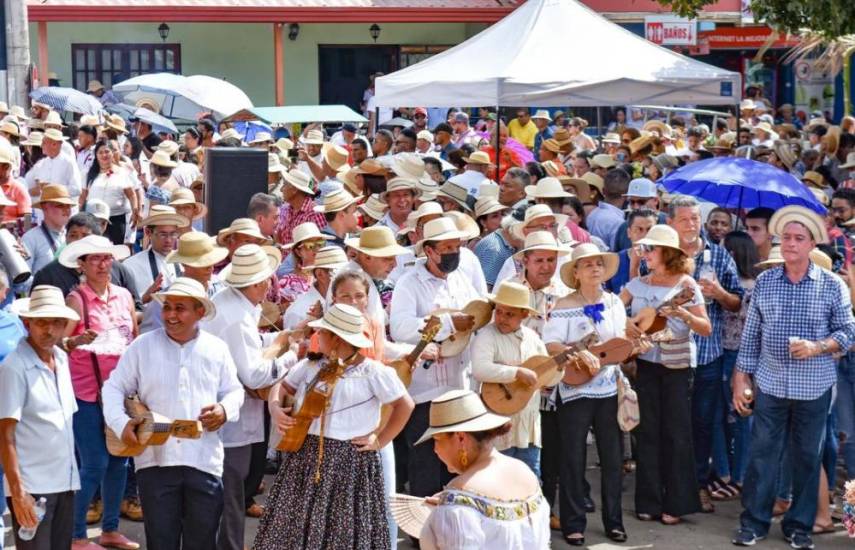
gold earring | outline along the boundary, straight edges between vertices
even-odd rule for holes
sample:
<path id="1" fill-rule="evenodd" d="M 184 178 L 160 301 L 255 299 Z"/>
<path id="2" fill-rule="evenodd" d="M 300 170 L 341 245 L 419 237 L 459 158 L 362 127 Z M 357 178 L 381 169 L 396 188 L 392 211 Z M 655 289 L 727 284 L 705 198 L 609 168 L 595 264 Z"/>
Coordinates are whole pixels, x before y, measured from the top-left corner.
<path id="1" fill-rule="evenodd" d="M 468 453 L 465 449 L 459 449 L 458 452 L 458 459 L 460 463 L 464 470 L 467 467 L 469 462 Z"/>

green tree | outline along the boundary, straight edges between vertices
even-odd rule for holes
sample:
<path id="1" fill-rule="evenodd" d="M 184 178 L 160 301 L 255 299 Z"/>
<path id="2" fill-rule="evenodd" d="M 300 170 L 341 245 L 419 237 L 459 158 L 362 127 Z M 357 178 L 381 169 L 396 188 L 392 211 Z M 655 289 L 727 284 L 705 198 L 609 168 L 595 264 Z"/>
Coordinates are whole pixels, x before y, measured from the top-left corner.
<path id="1" fill-rule="evenodd" d="M 751 0 L 751 7 L 756 19 L 779 31 L 795 34 L 804 29 L 809 29 L 828 39 L 834 39 L 841 36 L 855 34 L 855 1 L 851 0 Z M 669 8 L 678 15 L 690 18 L 694 17 L 707 5 L 715 4 L 718 0 L 656 0 L 662 5 Z"/>

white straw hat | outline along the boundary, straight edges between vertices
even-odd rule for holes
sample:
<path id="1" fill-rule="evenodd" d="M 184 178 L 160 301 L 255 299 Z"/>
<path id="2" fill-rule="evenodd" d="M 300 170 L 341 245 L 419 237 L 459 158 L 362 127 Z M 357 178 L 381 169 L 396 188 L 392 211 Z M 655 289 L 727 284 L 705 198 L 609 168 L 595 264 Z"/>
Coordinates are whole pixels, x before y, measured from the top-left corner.
<path id="1" fill-rule="evenodd" d="M 140 223 L 140 227 L 157 226 L 169 226 L 173 225 L 179 227 L 185 227 L 191 224 L 189 219 L 176 213 L 175 209 L 171 206 L 165 205 L 155 205 L 150 207 L 149 216 Z"/>
<path id="2" fill-rule="evenodd" d="M 62 318 L 76 322 L 80 320 L 79 315 L 72 309 L 65 305 L 65 299 L 60 289 L 54 286 L 46 285 L 38 285 L 32 289 L 28 302 L 28 308 L 18 313 L 20 317 L 27 318 Z"/>
<path id="3" fill-rule="evenodd" d="M 207 295 L 207 292 L 200 282 L 187 277 L 179 277 L 171 284 L 167 290 L 154 294 L 152 298 L 163 304 L 167 296 L 182 297 L 189 297 L 198 301 L 203 305 L 205 312 L 203 319 L 207 320 L 213 318 L 216 314 L 216 308 L 214 304 Z"/>
<path id="4" fill-rule="evenodd" d="M 368 198 L 365 203 L 359 205 L 358 207 L 363 213 L 363 214 L 368 216 L 375 220 L 379 220 L 382 219 L 388 209 L 388 205 L 384 202 L 376 195 L 372 194 Z"/>
<path id="5" fill-rule="evenodd" d="M 174 141 L 170 140 L 165 140 L 160 142 L 157 147 L 157 150 L 164 151 L 167 155 L 172 156 L 179 152 L 180 147 L 178 143 Z"/>
<path id="6" fill-rule="evenodd" d="M 416 153 L 399 153 L 393 156 L 391 170 L 398 176 L 418 180 L 424 175 L 425 169 L 425 164 L 420 155 Z"/>
<path id="7" fill-rule="evenodd" d="M 179 238 L 178 248 L 167 255 L 166 260 L 167 263 L 175 263 L 200 268 L 208 267 L 217 264 L 225 259 L 228 255 L 228 249 L 223 247 L 216 246 L 214 238 L 202 232 L 194 231 L 186 233 Z"/>
<path id="8" fill-rule="evenodd" d="M 460 432 L 477 432 L 497 428 L 509 422 L 510 418 L 489 412 L 478 394 L 470 390 L 451 390 L 431 401 L 429 416 L 429 427 L 415 444 L 420 444 L 432 438 L 434 434 Z"/>
<path id="9" fill-rule="evenodd" d="M 559 257 L 568 255 L 569 250 L 559 245 L 555 237 L 549 231 L 534 231 L 526 236 L 524 242 L 524 247 L 512 255 L 517 260 L 522 259 L 526 252 L 535 251 L 539 250 L 556 252 Z"/>
<path id="10" fill-rule="evenodd" d="M 98 219 L 110 223 L 110 209 L 108 204 L 104 200 L 93 198 L 89 198 L 86 202 L 84 211 L 91 214 Z M 1 201 L 0 204 L 4 204 Z"/>
<path id="11" fill-rule="evenodd" d="M 423 230 L 423 239 L 415 244 L 414 251 L 417 257 L 422 255 L 424 243 L 448 240 L 461 240 L 466 236 L 462 231 L 458 230 L 453 220 L 447 217 L 442 217 L 430 221 L 425 224 Z"/>
<path id="12" fill-rule="evenodd" d="M 278 266 L 276 260 L 272 257 L 260 246 L 253 244 L 246 244 L 241 246 L 235 251 L 229 264 L 221 271 L 220 276 L 225 283 L 235 288 L 242 288 L 262 282 L 272 276 Z"/>
<path id="13" fill-rule="evenodd" d="M 771 218 L 769 222 L 769 232 L 780 238 L 786 225 L 792 222 L 797 222 L 806 227 L 816 243 L 828 243 L 828 234 L 824 220 L 815 212 L 805 207 L 800 206 L 790 205 L 782 208 L 776 211 Z"/>
<path id="14" fill-rule="evenodd" d="M 257 132 L 252 140 L 247 142 L 250 145 L 258 144 L 263 143 L 272 143 L 273 141 L 271 134 L 269 132 L 261 131 Z"/>
<path id="15" fill-rule="evenodd" d="M 308 323 L 308 326 L 321 329 L 325 329 L 335 334 L 355 347 L 360 348 L 367 348 L 373 345 L 372 341 L 366 336 L 363 329 L 364 323 L 364 318 L 363 314 L 353 307 L 345 304 L 334 304 L 327 310 L 322 318 Z"/>
<path id="16" fill-rule="evenodd" d="M 322 145 L 325 143 L 324 139 L 324 135 L 322 131 L 314 129 L 308 131 L 305 136 L 298 140 L 304 144 L 311 145 Z"/>
<path id="17" fill-rule="evenodd" d="M 349 154 L 348 150 L 343 147 L 327 141 L 322 148 L 322 158 L 335 172 L 345 167 L 347 167 Z"/>
<path id="18" fill-rule="evenodd" d="M 202 218 L 207 214 L 208 210 L 207 206 L 203 203 L 197 202 L 195 196 L 191 190 L 187 188 L 181 187 L 172 192 L 171 199 L 168 205 L 174 207 L 188 205 L 194 205 L 195 209 L 193 216 L 193 221 Z"/>
<path id="19" fill-rule="evenodd" d="M 346 254 L 342 248 L 331 244 L 316 251 L 314 263 L 311 265 L 304 266 L 304 270 L 312 270 L 317 268 L 321 268 L 333 270 L 341 269 L 347 265 L 349 261 Z"/>
<path id="20" fill-rule="evenodd" d="M 521 284 L 506 280 L 499 284 L 494 294 L 489 294 L 485 297 L 494 304 L 527 310 L 535 314 L 538 311 L 531 307 L 529 288 Z"/>
<path id="21" fill-rule="evenodd" d="M 667 247 L 683 252 L 679 245 L 679 235 L 671 226 L 663 224 L 658 224 L 653 226 L 645 237 L 636 242 L 636 244 Z"/>
<path id="22" fill-rule="evenodd" d="M 343 188 L 341 188 L 327 194 L 324 198 L 322 204 L 314 207 L 314 212 L 325 213 L 337 212 L 345 209 L 362 197 L 354 197 Z"/>
<path id="23" fill-rule="evenodd" d="M 280 160 L 279 156 L 275 153 L 268 153 L 268 173 L 277 173 L 281 175 L 287 172 L 287 170 Z"/>
<path id="24" fill-rule="evenodd" d="M 171 160 L 170 155 L 166 151 L 162 150 L 156 150 L 152 155 L 149 160 L 150 164 L 170 168 L 174 168 L 178 165 L 175 161 Z"/>
<path id="25" fill-rule="evenodd" d="M 374 257 L 391 257 L 408 253 L 407 249 L 397 244 L 394 234 L 391 229 L 385 226 L 379 226 L 375 225 L 364 229 L 358 238 L 350 238 L 345 240 L 345 245 L 365 254 Z"/>
<path id="26" fill-rule="evenodd" d="M 574 273 L 574 269 L 578 261 L 590 257 L 602 257 L 604 265 L 604 272 L 603 281 L 607 281 L 613 277 L 617 271 L 619 266 L 619 258 L 617 254 L 609 252 L 602 252 L 594 243 L 583 243 L 576 246 L 573 251 L 571 260 L 562 265 L 560 271 L 560 275 L 562 282 L 570 288 L 578 288 L 578 281 Z"/>
<path id="27" fill-rule="evenodd" d="M 112 255 L 114 259 L 120 261 L 128 257 L 130 253 L 129 249 L 123 245 L 115 245 L 106 237 L 95 235 L 89 235 L 67 245 L 59 254 L 59 263 L 66 267 L 73 268 L 78 268 L 78 261 L 80 257 L 91 254 L 108 254 Z"/>
<path id="28" fill-rule="evenodd" d="M 475 220 L 467 214 L 455 211 L 444 212 L 443 216 L 450 218 L 453 220 L 457 229 L 464 233 L 463 240 L 471 240 L 480 236 L 480 228 Z"/>
<path id="29" fill-rule="evenodd" d="M 217 237 L 217 244 L 223 246 L 225 237 L 237 233 L 255 238 L 262 242 L 267 242 L 270 240 L 262 234 L 256 220 L 248 218 L 238 218 L 233 220 L 230 226 L 219 231 Z"/>
<path id="30" fill-rule="evenodd" d="M 540 178 L 536 185 L 530 185 L 525 187 L 526 194 L 530 199 L 545 198 L 554 198 L 569 197 L 573 195 L 565 191 L 561 183 L 557 178 L 551 177 Z"/>
<path id="31" fill-rule="evenodd" d="M 297 169 L 293 169 L 283 173 L 284 180 L 290 185 L 302 192 L 310 195 L 314 194 L 313 183 L 314 185 L 312 178 L 301 170 Z"/>
<path id="32" fill-rule="evenodd" d="M 480 197 L 476 200 L 475 207 L 475 219 L 494 213 L 508 210 L 510 208 L 500 203 L 494 197 Z"/>
<path id="33" fill-rule="evenodd" d="M 292 240 L 290 243 L 283 245 L 283 248 L 287 249 L 291 248 L 304 241 L 309 240 L 330 240 L 334 238 L 320 232 L 317 226 L 314 222 L 304 222 L 304 223 L 297 225 L 292 232 Z"/>
<path id="34" fill-rule="evenodd" d="M 560 227 L 566 225 L 568 218 L 565 214 L 555 214 L 547 204 L 537 204 L 528 207 L 525 212 L 524 220 L 513 225 L 510 230 L 513 236 L 523 240 L 525 237 L 523 230 L 531 224 L 534 220 L 547 217 L 553 217 L 556 224 Z"/>

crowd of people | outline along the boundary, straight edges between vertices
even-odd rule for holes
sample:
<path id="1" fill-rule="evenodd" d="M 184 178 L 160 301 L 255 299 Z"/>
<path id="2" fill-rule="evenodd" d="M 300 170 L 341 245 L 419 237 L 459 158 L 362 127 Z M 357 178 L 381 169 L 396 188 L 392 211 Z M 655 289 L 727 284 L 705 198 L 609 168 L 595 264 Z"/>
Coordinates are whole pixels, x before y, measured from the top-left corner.
<path id="1" fill-rule="evenodd" d="M 493 109 L 451 109 L 429 129 L 427 108 L 398 109 L 412 124 L 390 129 L 310 124 L 277 141 L 266 131 L 249 138 L 206 115 L 181 136 L 157 133 L 147 122 L 107 114 L 70 121 L 41 103 L 26 111 L 0 103 L 0 211 L 31 274 L 0 273 L 0 456 L 17 548 L 140 548 L 120 529 L 120 516 L 143 521 L 148 549 L 244 549 L 246 516 L 261 518 L 252 548 L 393 548 L 404 533 L 424 548 L 548 548 L 555 529 L 570 546 L 584 546 L 588 515 L 599 508 L 604 535 L 616 543 L 630 540 L 622 515 L 623 476 L 635 472 L 634 515 L 673 526 L 694 513 L 714 513 L 716 502 L 741 498 L 743 511 L 731 542 L 748 547 L 768 535 L 773 516 L 782 515 L 782 533 L 793 548 L 813 548 L 813 535 L 833 531 L 839 453 L 848 478 L 855 478 L 855 351 L 853 240 L 855 236 L 855 119 L 798 121 L 786 106 L 774 111 L 759 98 L 742 101 L 739 114 L 708 127 L 688 117 L 638 119 L 622 110 L 603 137 L 586 134 L 587 121 L 559 111 L 518 109 L 509 121 Z M 801 205 L 736 211 L 667 192 L 657 181 L 685 164 L 724 155 L 750 158 L 792 173 L 828 208 L 824 217 Z M 245 215 L 222 228 L 206 227 L 205 158 L 210 147 L 255 147 L 268 153 L 268 192 L 251 196 Z M 591 495 L 589 449 L 596 449 L 601 498 Z M 98 540 L 87 538 L 87 523 L 102 526 Z M 430 510 L 421 523 L 413 508 Z"/>

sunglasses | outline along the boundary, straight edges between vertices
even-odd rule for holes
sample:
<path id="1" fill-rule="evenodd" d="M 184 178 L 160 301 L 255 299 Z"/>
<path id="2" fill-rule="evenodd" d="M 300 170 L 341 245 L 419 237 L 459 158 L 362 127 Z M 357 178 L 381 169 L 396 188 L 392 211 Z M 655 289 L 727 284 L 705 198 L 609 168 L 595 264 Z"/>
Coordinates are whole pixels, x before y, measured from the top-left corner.
<path id="1" fill-rule="evenodd" d="M 641 205 L 643 206 L 649 199 L 642 198 L 632 199 L 632 198 L 628 200 L 628 201 L 631 206 Z"/>
<path id="2" fill-rule="evenodd" d="M 314 242 L 306 242 L 300 243 L 300 248 L 305 250 L 314 251 L 319 249 L 326 245 L 325 241 L 320 242 L 319 240 Z"/>
<path id="3" fill-rule="evenodd" d="M 651 252 L 655 249 L 655 245 L 645 244 L 640 244 L 635 246 L 638 253 L 642 254 Z"/>

